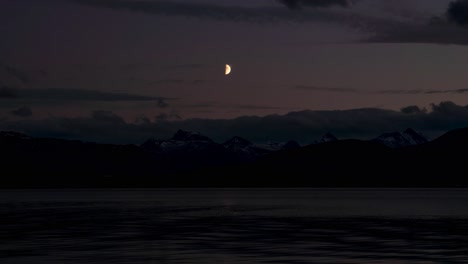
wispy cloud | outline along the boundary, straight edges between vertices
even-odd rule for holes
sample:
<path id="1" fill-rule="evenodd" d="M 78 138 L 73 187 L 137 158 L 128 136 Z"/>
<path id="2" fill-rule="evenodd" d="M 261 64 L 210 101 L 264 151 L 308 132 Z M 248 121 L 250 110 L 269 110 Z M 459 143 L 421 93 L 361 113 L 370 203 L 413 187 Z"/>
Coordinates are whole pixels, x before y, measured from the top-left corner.
<path id="1" fill-rule="evenodd" d="M 342 93 L 357 93 L 361 92 L 360 90 L 351 88 L 330 87 L 317 86 L 297 85 L 292 88 L 294 88 L 298 90 L 313 91 L 335 92 Z"/>
<path id="2" fill-rule="evenodd" d="M 204 102 L 200 103 L 190 104 L 184 106 L 184 107 L 189 108 L 212 108 L 221 106 L 217 103 L 211 102 Z"/>
<path id="3" fill-rule="evenodd" d="M 212 108 L 217 109 L 233 109 L 254 110 L 292 110 L 297 109 L 299 108 L 289 107 L 275 106 L 267 105 L 245 104 L 229 104 L 213 102 L 203 102 L 201 103 L 191 104 L 183 106 L 184 108 L 195 109 L 204 109 L 204 110 Z"/>
<path id="4" fill-rule="evenodd" d="M 152 85 L 158 84 L 173 85 L 178 85 L 182 84 L 187 85 L 200 85 L 205 83 L 209 81 L 205 80 L 198 79 L 194 80 L 176 79 L 159 79 L 161 80 L 152 81 L 147 84 Z"/>
<path id="5" fill-rule="evenodd" d="M 398 25 L 383 27 L 378 29 L 369 37 L 363 38 L 360 42 L 367 43 L 423 43 L 464 45 L 468 45 L 468 35 L 464 29 L 445 23 L 437 24 L 433 25 L 428 22 L 427 24 L 417 25 L 406 23 L 401 23 Z"/>
<path id="6" fill-rule="evenodd" d="M 173 64 L 163 65 L 165 66 L 158 65 L 154 63 L 144 63 L 141 62 L 137 63 L 130 63 L 124 64 L 119 67 L 121 70 L 130 71 L 136 71 L 144 69 L 151 69 L 155 68 L 164 69 L 168 69 L 172 70 L 177 69 L 193 69 L 202 68 L 206 66 L 206 65 L 199 63 L 191 63 Z"/>
<path id="7" fill-rule="evenodd" d="M 18 68 L 12 66 L 6 65 L 4 68 L 5 72 L 9 75 L 16 79 L 25 84 L 27 84 L 31 82 L 31 77 L 24 71 Z"/>
<path id="8" fill-rule="evenodd" d="M 441 90 L 430 90 L 425 92 L 426 94 L 443 93 L 467 93 L 468 91 L 468 89 L 457 89 L 455 90 L 445 90 L 447 91 Z"/>
<path id="9" fill-rule="evenodd" d="M 160 113 L 155 117 L 155 121 L 158 122 L 163 122 L 172 121 L 181 120 L 182 118 L 178 112 L 174 110 L 170 111 L 172 112 L 166 113 Z"/>
<path id="10" fill-rule="evenodd" d="M 463 89 L 443 90 L 403 90 L 398 89 L 394 90 L 386 90 L 378 92 L 378 93 L 385 94 L 451 94 L 449 93 L 455 94 L 459 94 L 468 93 L 468 89 Z"/>
<path id="11" fill-rule="evenodd" d="M 21 107 L 12 111 L 11 112 L 12 115 L 20 117 L 29 117 L 33 115 L 31 108 L 27 107 Z"/>
<path id="12" fill-rule="evenodd" d="M 304 6 L 309 7 L 319 7 L 321 8 L 335 6 L 347 7 L 352 5 L 356 0 L 352 1 L 353 0 L 276 0 L 291 9 L 296 9 L 304 7 Z"/>
<path id="13" fill-rule="evenodd" d="M 443 89 L 438 90 L 434 89 L 430 90 L 418 89 L 394 89 L 377 91 L 373 90 L 368 90 L 351 88 L 335 87 L 312 86 L 302 85 L 297 85 L 292 87 L 294 89 L 315 92 L 322 92 L 345 93 L 353 93 L 376 94 L 405 94 L 410 95 L 433 94 L 459 94 L 468 93 L 468 89 L 453 89 L 441 90 Z"/>
<path id="14" fill-rule="evenodd" d="M 175 98 L 158 97 L 154 96 L 140 95 L 126 93 L 108 92 L 94 90 L 76 89 L 58 89 L 54 88 L 48 89 L 18 89 L 2 88 L 0 90 L 0 94 L 4 98 L 33 99 L 68 101 L 110 101 L 108 102 L 117 101 L 149 101 L 170 100 L 174 100 Z"/>
<path id="15" fill-rule="evenodd" d="M 274 106 L 258 105 L 244 104 L 240 104 L 238 105 L 234 105 L 230 107 L 238 109 L 255 110 L 280 110 L 284 109 L 288 110 L 295 109 L 295 108 L 288 107 Z"/>

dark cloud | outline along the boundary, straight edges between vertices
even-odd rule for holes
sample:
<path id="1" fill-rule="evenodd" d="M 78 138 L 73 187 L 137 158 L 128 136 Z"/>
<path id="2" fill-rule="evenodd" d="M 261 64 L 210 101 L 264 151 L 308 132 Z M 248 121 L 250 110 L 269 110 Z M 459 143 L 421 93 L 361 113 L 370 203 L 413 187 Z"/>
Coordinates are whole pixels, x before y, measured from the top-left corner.
<path id="1" fill-rule="evenodd" d="M 199 63 L 194 63 L 174 64 L 170 64 L 162 66 L 154 63 L 144 63 L 138 62 L 140 63 L 130 63 L 119 66 L 120 69 L 126 71 L 131 71 L 133 72 L 141 70 L 153 69 L 174 70 L 189 70 L 193 69 L 202 68 L 206 66 L 206 65 Z M 76 2 L 81 2 L 79 1 L 73 1 Z M 88 3 L 88 5 L 90 4 L 92 3 Z"/>
<path id="2" fill-rule="evenodd" d="M 464 93 L 468 92 L 468 89 L 458 89 L 456 90 L 449 90 L 449 92 L 454 93 Z"/>
<path id="3" fill-rule="evenodd" d="M 116 10 L 123 10 L 158 15 L 173 16 L 192 17 L 216 20 L 256 23 L 271 23 L 295 21 L 297 22 L 316 21 L 333 21 L 344 22 L 340 14 L 336 15 L 316 9 L 313 14 L 302 12 L 293 12 L 277 7 L 251 7 L 231 6 L 202 3 L 159 1 L 103 0 L 69 0 L 74 2 L 95 7 L 108 8 Z M 283 4 L 289 7 L 299 6 L 322 7 L 328 7 L 336 5 L 347 6 L 349 5 L 348 1 L 340 0 L 301 0 L 297 1 L 282 1 Z M 201 67 L 201 64 L 187 64 L 179 66 L 183 67 Z"/>
<path id="4" fill-rule="evenodd" d="M 14 78 L 25 84 L 27 84 L 31 82 L 31 78 L 30 77 L 26 72 L 22 70 L 12 66 L 6 65 L 4 68 L 5 72 Z"/>
<path id="5" fill-rule="evenodd" d="M 167 108 L 169 105 L 165 99 L 161 98 L 157 99 L 157 106 L 160 108 Z"/>
<path id="6" fill-rule="evenodd" d="M 57 101 L 61 101 L 65 102 L 72 101 L 106 101 L 110 102 L 127 101 L 155 101 L 159 104 L 168 100 L 174 100 L 174 98 L 159 97 L 153 96 L 140 95 L 125 93 L 120 93 L 106 92 L 94 90 L 74 89 L 16 89 L 0 88 L 0 97 L 7 98 L 30 99 L 36 100 Z"/>
<path id="7" fill-rule="evenodd" d="M 276 106 L 255 105 L 253 105 L 245 104 L 241 104 L 239 105 L 235 105 L 231 107 L 237 109 L 255 110 L 272 110 L 289 109 L 294 109 L 292 108 L 287 108 Z"/>
<path id="8" fill-rule="evenodd" d="M 207 80 L 203 80 L 199 79 L 193 80 L 175 79 L 159 79 L 161 80 L 154 81 L 147 83 L 150 85 L 160 84 L 173 85 L 187 84 L 188 85 L 198 85 L 203 84 L 207 82 Z"/>
<path id="9" fill-rule="evenodd" d="M 152 14 L 171 16 L 197 17 L 208 18 L 218 20 L 248 20 L 259 17 L 258 10 L 250 10 L 249 8 L 233 7 L 227 7 L 220 5 L 207 4 L 183 2 L 157 1 L 141 1 L 121 0 L 117 1 L 113 0 L 71 0 L 75 2 L 92 6 L 137 12 Z M 190 67 L 193 65 L 187 65 Z"/>
<path id="10" fill-rule="evenodd" d="M 339 6 L 346 7 L 351 5 L 353 3 L 349 0 L 277 0 L 287 7 L 291 9 L 295 9 L 300 8 L 304 6 L 316 7 L 325 8 L 323 7 Z"/>
<path id="11" fill-rule="evenodd" d="M 416 89 L 410 90 L 394 89 L 396 90 L 388 90 L 380 91 L 377 93 L 388 94 L 437 94 L 460 94 L 467 93 L 468 89 L 462 89 L 442 90 L 420 90 Z"/>
<path id="12" fill-rule="evenodd" d="M 443 114 L 453 114 L 453 118 L 454 117 L 461 115 L 465 115 L 467 110 L 468 110 L 468 106 L 460 106 L 452 102 L 448 101 L 437 104 L 431 104 L 432 110 L 434 113 Z"/>
<path id="13" fill-rule="evenodd" d="M 169 113 L 161 113 L 156 116 L 155 117 L 155 121 L 158 122 L 173 121 L 177 120 L 181 120 L 183 118 L 177 113 L 178 112 L 174 110 Z"/>
<path id="14" fill-rule="evenodd" d="M 457 24 L 461 26 L 467 26 L 468 24 L 468 1 L 466 0 L 456 0 L 450 3 L 446 13 L 448 19 L 452 22 Z"/>
<path id="15" fill-rule="evenodd" d="M 428 17 L 421 17 L 419 21 L 406 22 L 393 20 L 382 20 L 376 24 L 365 22 L 368 28 L 367 32 L 371 33 L 371 37 L 362 38 L 362 42 L 379 43 L 426 43 L 443 44 L 468 45 L 468 35 L 465 28 L 454 26 L 454 24 L 462 26 L 468 25 L 468 0 L 455 0 L 449 4 L 445 17 L 436 16 Z"/>
<path id="16" fill-rule="evenodd" d="M 122 125 L 120 124 L 125 124 L 125 122 L 123 118 L 113 113 L 112 111 L 96 110 L 97 111 L 93 111 L 91 117 L 92 115 L 93 120 L 99 121 L 104 123 Z"/>
<path id="17" fill-rule="evenodd" d="M 29 117 L 33 115 L 31 108 L 27 107 L 21 107 L 17 109 L 12 111 L 11 112 L 12 115 L 20 117 Z"/>
<path id="18" fill-rule="evenodd" d="M 156 1 L 141 1 L 121 0 L 117 1 L 109 0 L 70 0 L 75 2 L 91 6 L 158 15 L 202 18 L 209 19 L 263 24 L 270 23 L 311 23 L 315 22 L 336 24 L 351 28 L 361 33 L 359 42 L 366 43 L 427 43 L 468 45 L 468 35 L 465 30 L 459 27 L 455 27 L 444 18 L 434 18 L 434 16 L 423 16 L 416 19 L 402 19 L 371 12 L 363 13 L 350 11 L 346 12 L 328 8 L 315 8 L 294 13 L 289 10 L 276 7 L 248 7 L 182 2 Z M 280 2 L 290 8 L 305 6 L 314 7 L 350 6 L 356 1 L 332 0 L 289 0 Z M 187 64 L 188 67 L 198 66 L 198 64 Z"/>
<path id="19" fill-rule="evenodd" d="M 468 45 L 468 35 L 464 29 L 447 24 L 433 25 L 429 24 L 420 24 L 418 25 L 407 23 L 398 22 L 400 23 L 390 23 L 386 25 L 379 25 L 383 27 L 377 26 L 372 35 L 361 40 L 361 42 L 368 43 L 423 43 L 463 45 Z"/>
<path id="20" fill-rule="evenodd" d="M 186 105 L 183 107 L 190 108 L 215 108 L 222 107 L 218 104 L 213 102 L 204 102 L 206 103 L 201 103 Z"/>
<path id="21" fill-rule="evenodd" d="M 152 122 L 151 121 L 150 118 L 146 117 L 148 116 L 142 115 L 140 116 L 135 119 L 135 123 L 138 125 L 144 124 L 148 124 Z"/>
<path id="22" fill-rule="evenodd" d="M 0 86 L 0 99 L 5 98 L 17 98 L 18 94 L 17 96 L 16 90 L 6 86 L 2 86 L 1 88 Z"/>
<path id="23" fill-rule="evenodd" d="M 421 109 L 419 106 L 414 106 L 416 105 L 412 106 L 403 107 L 400 111 L 405 114 L 413 114 L 426 113 L 427 111 L 426 107 Z"/>
<path id="24" fill-rule="evenodd" d="M 427 92 L 427 90 L 420 90 L 414 89 L 410 90 L 396 89 L 393 89 L 389 90 L 377 91 L 377 93 L 384 94 L 423 94 Z"/>
<path id="25" fill-rule="evenodd" d="M 177 113 L 164 113 L 159 115 L 154 122 L 128 123 L 112 112 L 100 111 L 93 112 L 91 116 L 79 118 L 48 118 L 40 120 L 26 119 L 0 121 L 0 127 L 5 130 L 21 131 L 36 136 L 58 137 L 112 143 L 141 143 L 150 137 L 163 138 L 169 138 L 179 129 L 201 132 L 219 142 L 229 139 L 234 134 L 256 142 L 297 140 L 304 144 L 310 143 L 319 138 L 326 132 L 331 132 L 341 138 L 361 138 L 366 139 L 373 138 L 384 132 L 404 130 L 409 127 L 420 131 L 433 138 L 448 130 L 468 126 L 468 107 L 457 105 L 451 102 L 443 102 L 439 104 L 432 104 L 430 111 L 418 110 L 414 106 L 406 107 L 399 111 L 370 108 L 335 111 L 304 111 L 294 112 L 284 115 L 271 115 L 263 117 L 247 116 L 229 120 L 197 119 L 177 120 Z"/>
<path id="26" fill-rule="evenodd" d="M 330 87 L 313 86 L 301 85 L 297 85 L 293 87 L 294 89 L 310 91 L 320 91 L 331 92 L 357 93 L 361 92 L 361 91 L 356 89 L 350 88 Z"/>
<path id="27" fill-rule="evenodd" d="M 264 105 L 242 104 L 230 104 L 232 105 L 213 102 L 203 102 L 205 103 L 192 104 L 183 106 L 186 108 L 205 108 L 226 109 L 234 109 L 255 110 L 285 110 L 283 109 L 289 110 L 298 109 L 296 108 L 287 107 L 275 106 Z"/>
<path id="28" fill-rule="evenodd" d="M 293 86 L 293 89 L 308 91 L 312 91 L 342 93 L 351 93 L 382 94 L 405 94 L 409 95 L 432 94 L 459 94 L 468 93 L 468 89 L 459 89 L 439 90 L 431 89 L 433 90 L 413 89 L 396 89 L 377 91 L 363 90 L 351 88 L 331 87 L 313 86 L 301 85 Z"/>
<path id="29" fill-rule="evenodd" d="M 459 93 L 457 94 L 467 93 L 468 91 L 468 89 L 458 89 L 454 90 L 429 90 L 424 92 L 424 93 L 429 94 L 433 94 L 450 93 Z"/>

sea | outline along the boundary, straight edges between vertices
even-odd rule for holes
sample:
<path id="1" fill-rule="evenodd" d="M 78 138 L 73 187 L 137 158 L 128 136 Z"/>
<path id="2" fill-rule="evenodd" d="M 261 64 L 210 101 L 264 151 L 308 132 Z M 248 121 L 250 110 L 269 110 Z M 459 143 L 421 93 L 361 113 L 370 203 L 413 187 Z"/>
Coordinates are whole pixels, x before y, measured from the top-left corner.
<path id="1" fill-rule="evenodd" d="M 203 264 L 266 263 L 403 264 L 468 263 L 468 189 L 75 189 L 45 190 L 0 190 L 0 264 L 109 263 L 116 264 L 185 263 Z"/>

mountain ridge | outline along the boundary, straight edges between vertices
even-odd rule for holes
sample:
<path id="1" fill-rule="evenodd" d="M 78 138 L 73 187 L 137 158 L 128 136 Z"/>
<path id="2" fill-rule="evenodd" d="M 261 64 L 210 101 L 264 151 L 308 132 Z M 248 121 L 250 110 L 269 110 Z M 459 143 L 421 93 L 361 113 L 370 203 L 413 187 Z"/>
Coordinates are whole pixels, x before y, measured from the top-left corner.
<path id="1" fill-rule="evenodd" d="M 7 174 L 0 178 L 0 187 L 5 188 L 64 188 L 97 187 L 453 187 L 468 186 L 468 181 L 463 175 L 465 161 L 463 155 L 458 155 L 459 150 L 468 149 L 468 128 L 452 130 L 432 141 L 397 148 L 393 148 L 372 140 L 359 140 L 351 139 L 337 140 L 303 146 L 293 142 L 282 144 L 269 144 L 274 147 L 265 148 L 239 137 L 235 137 L 221 144 L 217 143 L 198 133 L 184 132 L 175 137 L 164 140 L 150 139 L 139 146 L 103 144 L 60 139 L 35 138 L 16 132 L 0 132 L 0 165 Z"/>

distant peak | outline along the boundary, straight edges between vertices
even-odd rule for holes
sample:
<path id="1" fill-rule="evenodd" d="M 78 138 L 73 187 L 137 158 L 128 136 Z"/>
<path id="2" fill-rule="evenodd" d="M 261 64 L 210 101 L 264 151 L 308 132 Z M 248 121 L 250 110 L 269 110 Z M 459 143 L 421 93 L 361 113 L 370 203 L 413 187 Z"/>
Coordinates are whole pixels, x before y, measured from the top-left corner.
<path id="1" fill-rule="evenodd" d="M 253 145 L 252 142 L 249 141 L 243 138 L 236 136 L 232 138 L 224 143 L 222 144 L 225 146 L 233 146 L 231 145 L 241 146 L 245 147 Z"/>
<path id="2" fill-rule="evenodd" d="M 174 135 L 172 138 L 172 140 L 179 141 L 208 141 L 210 142 L 213 141 L 209 138 L 200 134 L 200 133 L 191 132 L 182 130 L 178 130 Z"/>
<path id="3" fill-rule="evenodd" d="M 0 137 L 6 137 L 22 139 L 30 139 L 30 137 L 25 134 L 17 132 L 11 131 L 0 131 Z"/>
<path id="4" fill-rule="evenodd" d="M 400 132 L 385 133 L 373 140 L 380 143 L 381 143 L 389 147 L 395 148 L 418 145 L 428 142 L 428 140 L 420 133 L 414 130 L 415 129 L 407 128 L 404 132 L 400 133 Z"/>
<path id="5" fill-rule="evenodd" d="M 325 142 L 329 142 L 338 141 L 338 138 L 331 133 L 329 132 L 327 133 L 322 137 L 320 142 L 325 143 Z"/>
<path id="6" fill-rule="evenodd" d="M 423 134 L 419 132 L 414 130 L 415 129 L 407 128 L 403 133 L 403 135 L 407 137 L 413 144 L 413 145 L 417 145 L 422 144 L 428 142 L 428 140 Z"/>
<path id="7" fill-rule="evenodd" d="M 408 134 L 420 134 L 420 133 L 411 128 L 407 128 L 403 133 Z"/>

